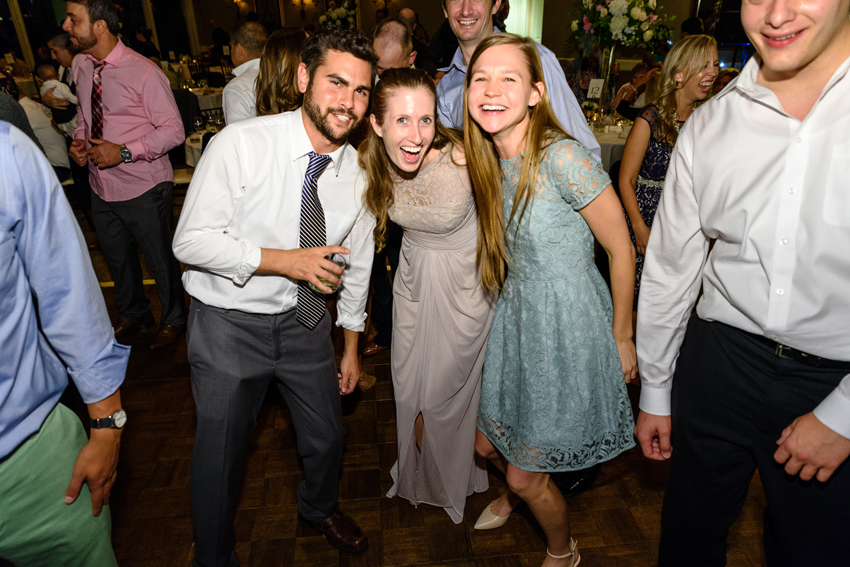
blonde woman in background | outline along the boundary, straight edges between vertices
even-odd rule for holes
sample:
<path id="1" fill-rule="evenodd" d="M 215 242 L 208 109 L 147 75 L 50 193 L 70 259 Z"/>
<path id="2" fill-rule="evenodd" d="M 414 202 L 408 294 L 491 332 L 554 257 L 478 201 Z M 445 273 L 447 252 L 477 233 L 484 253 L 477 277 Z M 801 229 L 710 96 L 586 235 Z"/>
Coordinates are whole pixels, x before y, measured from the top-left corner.
<path id="1" fill-rule="evenodd" d="M 716 40 L 707 35 L 692 35 L 678 42 L 667 55 L 662 69 L 656 99 L 641 112 L 630 133 L 625 145 L 619 176 L 621 198 L 626 212 L 631 237 L 637 253 L 633 308 L 636 314 L 641 274 L 651 226 L 659 201 L 671 155 L 679 130 L 699 102 L 705 100 L 718 74 L 719 66 Z"/>
<path id="2" fill-rule="evenodd" d="M 257 116 L 278 114 L 294 110 L 302 105 L 302 96 L 296 84 L 298 66 L 301 62 L 302 45 L 307 36 L 303 29 L 295 27 L 286 27 L 271 34 L 268 38 L 261 59 L 259 76 L 257 82 Z"/>
<path id="3" fill-rule="evenodd" d="M 403 228 L 401 252 L 393 287 L 392 375 L 397 412 L 398 456 L 391 472 L 394 483 L 387 496 L 399 495 L 415 505 L 426 504 L 443 507 L 456 524 L 462 521 L 467 496 L 488 489 L 486 465 L 474 456 L 475 425 L 486 342 L 497 298 L 497 288 L 504 276 L 501 217 L 492 206 L 478 213 L 459 134 L 438 124 L 436 114 L 436 91 L 434 81 L 421 69 L 387 69 L 372 94 L 371 128 L 359 148 L 359 161 L 367 176 L 366 205 L 377 218 L 375 241 L 379 251 L 385 243 L 388 218 Z"/>

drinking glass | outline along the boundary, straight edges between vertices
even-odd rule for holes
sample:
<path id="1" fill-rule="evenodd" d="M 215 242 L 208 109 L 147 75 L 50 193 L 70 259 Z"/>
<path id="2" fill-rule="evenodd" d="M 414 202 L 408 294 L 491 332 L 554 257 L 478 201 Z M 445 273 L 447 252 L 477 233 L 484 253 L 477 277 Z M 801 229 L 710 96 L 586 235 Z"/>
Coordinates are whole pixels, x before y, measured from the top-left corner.
<path id="1" fill-rule="evenodd" d="M 199 133 L 199 134 L 205 130 L 205 125 L 203 117 L 197 117 L 194 122 L 194 128 L 195 132 Z"/>
<path id="2" fill-rule="evenodd" d="M 332 254 L 327 258 L 332 262 L 343 269 L 346 269 L 347 265 L 345 256 L 340 254 Z M 319 277 L 320 282 L 324 284 L 332 290 L 330 293 L 336 292 L 340 284 L 333 284 L 323 278 Z M 314 286 L 311 281 L 309 285 L 312 290 L 318 293 L 325 294 L 327 293 Z"/>

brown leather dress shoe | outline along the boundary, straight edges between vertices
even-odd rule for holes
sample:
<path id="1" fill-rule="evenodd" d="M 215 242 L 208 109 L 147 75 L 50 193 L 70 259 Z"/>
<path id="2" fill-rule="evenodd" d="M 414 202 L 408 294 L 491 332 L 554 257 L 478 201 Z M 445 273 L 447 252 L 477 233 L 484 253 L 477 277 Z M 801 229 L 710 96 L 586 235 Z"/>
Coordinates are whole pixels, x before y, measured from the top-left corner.
<path id="1" fill-rule="evenodd" d="M 181 334 L 185 331 L 185 327 L 183 326 L 162 325 L 154 340 L 150 346 L 151 349 L 159 349 L 173 344 Z"/>
<path id="2" fill-rule="evenodd" d="M 378 345 L 373 341 L 369 341 L 366 346 L 363 352 L 363 356 L 372 356 L 390 348 L 385 346 Z"/>
<path id="3" fill-rule="evenodd" d="M 364 550 L 368 545 L 368 538 L 356 523 L 351 518 L 339 511 L 335 511 L 332 515 L 327 518 L 320 524 L 316 524 L 308 521 L 299 514 L 299 521 L 321 532 L 332 546 L 346 553 L 358 553 Z"/>
<path id="4" fill-rule="evenodd" d="M 134 322 L 131 322 L 120 319 L 114 329 L 114 335 L 116 339 L 127 335 L 134 332 L 145 331 L 150 329 L 154 326 L 155 322 L 153 318 L 152 319 Z"/>

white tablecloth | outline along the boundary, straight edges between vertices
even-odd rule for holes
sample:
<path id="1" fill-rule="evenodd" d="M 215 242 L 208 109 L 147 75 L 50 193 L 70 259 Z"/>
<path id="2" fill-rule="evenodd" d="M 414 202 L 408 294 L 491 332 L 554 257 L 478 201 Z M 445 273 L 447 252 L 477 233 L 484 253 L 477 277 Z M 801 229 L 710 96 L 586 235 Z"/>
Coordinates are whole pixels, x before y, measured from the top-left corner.
<path id="1" fill-rule="evenodd" d="M 611 165 L 622 159 L 626 137 L 621 138 L 619 133 L 615 133 L 593 132 L 601 147 L 601 151 L 603 168 L 606 172 L 610 171 Z"/>
<path id="2" fill-rule="evenodd" d="M 37 101 L 39 100 L 39 92 L 34 79 L 30 78 L 15 77 L 14 80 L 23 95 Z"/>
<path id="3" fill-rule="evenodd" d="M 185 142 L 185 156 L 186 164 L 191 167 L 195 167 L 200 159 L 202 152 L 202 139 L 199 134 L 193 134 L 188 137 Z"/>
<path id="4" fill-rule="evenodd" d="M 202 94 L 204 93 L 203 89 L 190 89 L 191 92 L 195 93 L 199 101 L 200 110 L 220 109 L 222 106 L 222 93 L 223 89 L 219 88 L 215 88 L 208 91 L 211 94 Z"/>

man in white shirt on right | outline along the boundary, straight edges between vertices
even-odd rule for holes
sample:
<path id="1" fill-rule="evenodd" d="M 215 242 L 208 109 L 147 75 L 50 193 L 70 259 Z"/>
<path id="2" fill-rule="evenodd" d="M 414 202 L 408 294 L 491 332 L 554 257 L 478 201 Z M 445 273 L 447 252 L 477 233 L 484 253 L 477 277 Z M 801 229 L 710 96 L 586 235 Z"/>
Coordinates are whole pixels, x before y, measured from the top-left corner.
<path id="1" fill-rule="evenodd" d="M 267 31 L 260 23 L 252 21 L 246 21 L 235 29 L 230 37 L 231 59 L 234 66 L 233 72 L 234 78 L 225 87 L 222 93 L 222 103 L 225 122 L 229 124 L 257 116 L 256 107 L 256 91 L 260 65 L 260 61 L 267 39 Z"/>
<path id="2" fill-rule="evenodd" d="M 659 562 L 661 566 L 725 566 L 726 538 L 744 503 L 754 470 L 758 470 L 765 493 L 764 537 L 766 564 L 828 567 L 849 564 L 850 470 L 845 462 L 850 454 L 850 157 L 850 0 L 743 0 L 741 15 L 744 29 L 758 51 L 728 88 L 695 112 L 683 128 L 673 152 L 649 245 L 638 307 L 637 348 L 643 386 L 636 435 L 647 458 L 671 461 L 663 508 Z M 702 288 L 695 316 L 689 316 Z"/>

